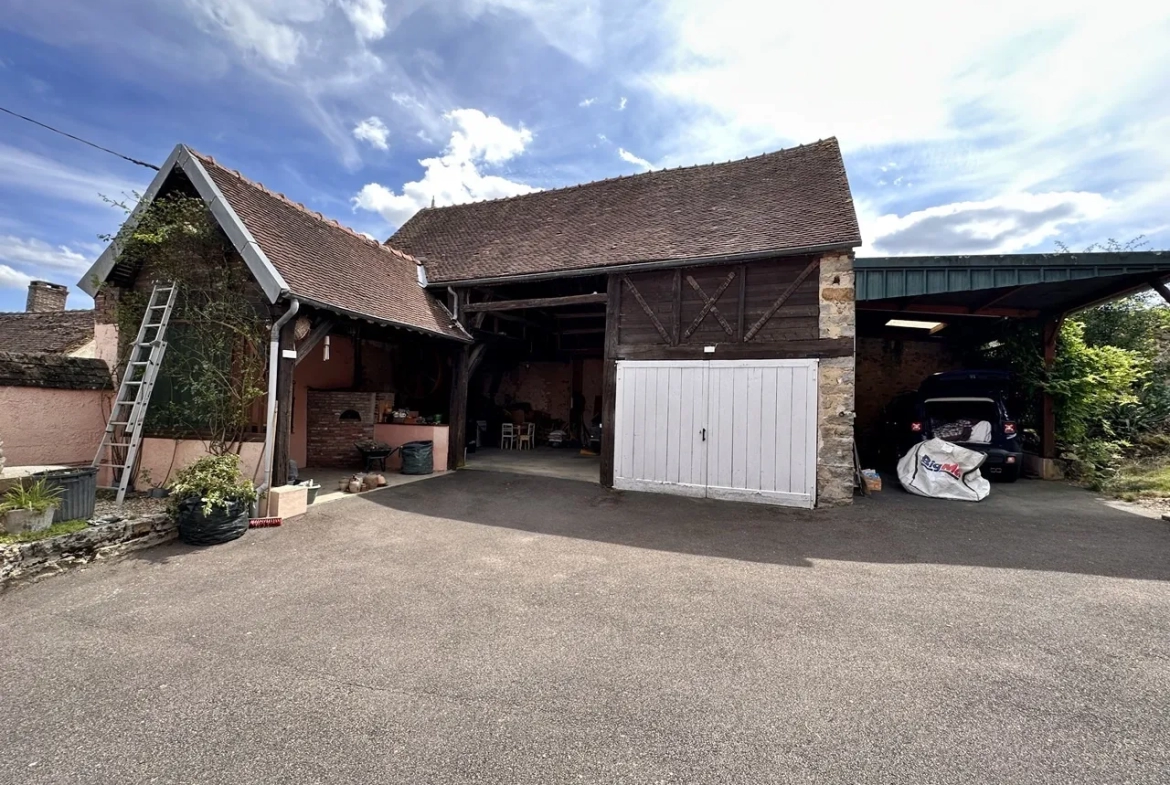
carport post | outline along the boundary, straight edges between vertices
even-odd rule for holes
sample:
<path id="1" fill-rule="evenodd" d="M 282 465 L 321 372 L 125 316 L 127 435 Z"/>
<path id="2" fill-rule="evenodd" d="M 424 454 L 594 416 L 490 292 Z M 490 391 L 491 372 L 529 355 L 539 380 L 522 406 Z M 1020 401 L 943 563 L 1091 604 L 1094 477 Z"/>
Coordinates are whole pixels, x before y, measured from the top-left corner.
<path id="1" fill-rule="evenodd" d="M 1041 458 L 1052 459 L 1056 457 L 1055 433 L 1056 423 L 1054 402 L 1050 393 L 1046 389 L 1042 395 L 1041 430 Z M 1063 321 L 1063 316 L 1044 323 L 1042 330 L 1044 364 L 1046 377 L 1051 371 L 1055 362 L 1057 341 Z"/>

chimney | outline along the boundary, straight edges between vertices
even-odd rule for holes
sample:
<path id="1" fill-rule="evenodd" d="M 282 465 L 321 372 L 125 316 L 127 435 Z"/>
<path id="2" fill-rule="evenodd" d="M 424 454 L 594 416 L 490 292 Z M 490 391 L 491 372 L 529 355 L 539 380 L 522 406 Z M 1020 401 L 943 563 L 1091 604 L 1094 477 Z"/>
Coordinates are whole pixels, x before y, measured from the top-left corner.
<path id="1" fill-rule="evenodd" d="M 29 285 L 26 306 L 26 312 L 59 312 L 65 310 L 68 291 L 66 286 L 43 281 L 34 280 Z"/>

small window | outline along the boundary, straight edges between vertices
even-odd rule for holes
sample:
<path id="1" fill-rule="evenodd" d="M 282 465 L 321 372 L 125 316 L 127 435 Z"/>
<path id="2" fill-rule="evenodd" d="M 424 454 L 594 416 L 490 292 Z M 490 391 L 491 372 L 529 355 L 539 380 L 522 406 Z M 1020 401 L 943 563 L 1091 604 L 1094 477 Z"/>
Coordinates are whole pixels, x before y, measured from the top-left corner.
<path id="1" fill-rule="evenodd" d="M 339 419 L 342 421 L 354 421 L 361 422 L 361 415 L 355 410 L 349 409 L 342 412 Z"/>

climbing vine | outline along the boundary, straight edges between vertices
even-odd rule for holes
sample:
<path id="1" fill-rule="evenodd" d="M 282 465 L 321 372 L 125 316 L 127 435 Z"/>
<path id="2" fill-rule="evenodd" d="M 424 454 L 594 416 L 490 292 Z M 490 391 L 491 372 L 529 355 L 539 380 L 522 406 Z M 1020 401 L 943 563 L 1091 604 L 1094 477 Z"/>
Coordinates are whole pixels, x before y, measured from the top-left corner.
<path id="1" fill-rule="evenodd" d="M 252 428 L 254 410 L 265 392 L 268 309 L 247 269 L 201 198 L 174 193 L 156 198 L 136 221 L 127 221 L 117 235 L 108 239 L 118 243 L 118 264 L 138 271 L 134 289 L 103 287 L 116 301 L 114 316 L 119 335 L 119 368 L 123 372 L 145 312 L 153 282 L 175 282 L 179 287 L 166 339 L 168 345 L 148 412 L 148 422 L 153 429 L 166 431 L 178 438 L 201 438 L 211 454 L 237 453 Z"/>

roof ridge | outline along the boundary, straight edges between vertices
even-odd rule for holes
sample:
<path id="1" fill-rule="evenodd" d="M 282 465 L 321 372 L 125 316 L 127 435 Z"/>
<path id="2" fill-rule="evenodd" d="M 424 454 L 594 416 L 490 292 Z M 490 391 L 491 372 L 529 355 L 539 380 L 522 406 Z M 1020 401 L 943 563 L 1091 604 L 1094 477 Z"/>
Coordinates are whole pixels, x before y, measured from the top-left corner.
<path id="1" fill-rule="evenodd" d="M 251 186 L 301 212 L 325 224 L 330 225 L 360 240 L 389 252 L 393 255 L 417 265 L 422 265 L 419 261 L 410 255 L 386 245 L 353 229 L 342 224 L 335 219 L 327 217 L 321 213 L 310 209 L 303 204 L 294 201 L 282 193 L 273 191 L 262 183 L 245 176 L 238 170 L 227 167 L 215 160 L 213 156 L 203 154 L 193 149 L 188 148 L 193 155 L 205 162 L 213 164 L 222 170 L 235 176 L 238 180 Z"/>
<path id="2" fill-rule="evenodd" d="M 767 157 L 797 152 L 829 143 L 839 146 L 838 140 L 834 135 L 816 141 L 736 159 L 678 166 L 672 168 L 666 167 L 633 174 L 621 175 L 569 185 L 535 191 L 528 193 L 436 207 L 427 206 L 420 209 L 418 213 L 433 210 L 439 211 L 474 204 L 482 204 L 499 203 L 528 198 L 543 194 L 564 192 L 627 179 L 644 178 L 669 172 L 698 169 L 744 162 Z"/>

